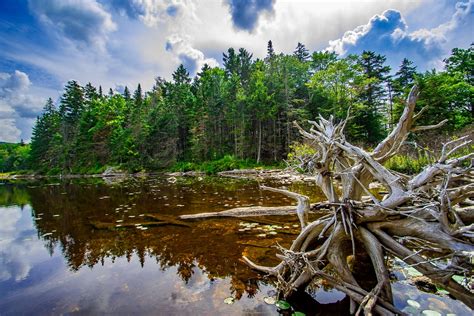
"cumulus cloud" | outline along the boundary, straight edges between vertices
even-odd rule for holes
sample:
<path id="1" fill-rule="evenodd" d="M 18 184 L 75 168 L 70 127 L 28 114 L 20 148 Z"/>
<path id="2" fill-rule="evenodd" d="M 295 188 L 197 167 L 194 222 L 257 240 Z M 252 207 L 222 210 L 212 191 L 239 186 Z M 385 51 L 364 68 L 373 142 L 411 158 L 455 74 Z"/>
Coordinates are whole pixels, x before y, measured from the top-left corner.
<path id="1" fill-rule="evenodd" d="M 372 50 L 382 54 L 386 54 L 390 59 L 400 59 L 407 56 L 421 66 L 429 67 L 435 65 L 450 48 L 445 46 L 449 41 L 452 46 L 452 42 L 450 39 L 455 37 L 465 39 L 460 33 L 474 29 L 474 23 L 472 18 L 474 0 L 467 2 L 461 2 L 457 3 L 455 12 L 449 21 L 441 24 L 435 28 L 429 29 L 420 29 L 409 33 L 408 25 L 399 11 L 395 10 L 386 10 L 380 15 L 376 15 L 370 19 L 368 23 L 357 27 L 352 30 L 345 32 L 342 38 L 328 42 L 330 46 L 325 49 L 343 55 L 353 53 L 359 53 L 364 50 Z"/>
<path id="2" fill-rule="evenodd" d="M 104 48 L 110 32 L 115 31 L 117 27 L 113 21 L 111 14 L 104 10 L 104 8 L 96 0 L 29 0 L 29 8 L 39 19 L 42 23 L 63 35 L 69 39 L 84 44 Z"/>
<path id="3" fill-rule="evenodd" d="M 250 32 L 254 30 L 258 22 L 259 18 L 262 13 L 273 13 L 275 0 L 227 0 L 233 23 L 236 28 Z"/>
<path id="4" fill-rule="evenodd" d="M 41 112 L 42 106 L 42 99 L 33 95 L 31 89 L 31 83 L 27 74 L 17 70 L 12 73 L 0 73 L 0 123 L 2 127 L 0 130 L 0 141 L 17 142 L 22 134 L 22 129 L 17 123 L 18 121 L 31 122 L 24 127 L 29 133 L 31 130 L 31 124 L 35 117 Z"/>
<path id="5" fill-rule="evenodd" d="M 214 67 L 218 66 L 218 62 L 213 58 L 206 58 L 203 52 L 197 49 L 193 48 L 189 42 L 180 36 L 175 34 L 171 36 L 167 39 L 166 46 L 166 50 L 174 54 L 177 59 L 184 65 L 191 75 L 194 75 L 206 62 L 209 66 Z"/>

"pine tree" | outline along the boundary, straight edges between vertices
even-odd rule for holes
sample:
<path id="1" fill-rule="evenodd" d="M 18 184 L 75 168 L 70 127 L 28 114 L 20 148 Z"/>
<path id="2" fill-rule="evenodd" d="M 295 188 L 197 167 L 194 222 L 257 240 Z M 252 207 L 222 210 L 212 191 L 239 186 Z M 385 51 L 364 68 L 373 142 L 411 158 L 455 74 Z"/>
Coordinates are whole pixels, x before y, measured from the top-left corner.
<path id="1" fill-rule="evenodd" d="M 364 135 L 361 135 L 365 141 L 373 144 L 379 141 L 384 135 L 384 130 L 382 122 L 384 106 L 386 99 L 386 94 L 385 85 L 387 81 L 390 70 L 390 66 L 385 66 L 386 57 L 371 51 L 365 51 L 358 57 L 358 63 L 365 78 L 365 86 L 359 96 L 360 100 L 364 106 L 364 110 L 360 113 L 362 114 L 358 119 L 361 127 L 363 126 Z"/>
<path id="2" fill-rule="evenodd" d="M 127 101 L 131 100 L 131 95 L 129 90 L 127 86 L 125 86 L 123 94 L 124 99 Z"/>
<path id="3" fill-rule="evenodd" d="M 174 83 L 172 86 L 169 101 L 173 107 L 176 114 L 178 131 L 177 152 L 177 159 L 182 160 L 189 155 L 190 127 L 192 124 L 192 118 L 195 113 L 193 113 L 194 108 L 194 97 L 191 91 L 191 84 L 190 86 L 191 79 L 188 72 L 185 67 L 181 64 L 172 75 Z"/>
<path id="4" fill-rule="evenodd" d="M 96 89 L 89 81 L 84 88 L 84 92 L 85 104 L 86 106 L 90 106 L 93 101 L 98 99 L 99 98 L 99 94 Z"/>
<path id="5" fill-rule="evenodd" d="M 76 81 L 72 80 L 67 83 L 64 94 L 61 96 L 60 103 L 59 112 L 62 118 L 64 123 L 70 125 L 77 123 L 79 117 L 84 105 L 84 94 L 83 89 Z"/>
<path id="6" fill-rule="evenodd" d="M 403 92 L 409 90 L 413 84 L 415 80 L 416 70 L 416 66 L 414 66 L 412 61 L 411 61 L 406 58 L 404 58 L 400 66 L 398 71 L 397 71 L 393 80 L 393 91 L 395 96 L 402 96 Z"/>
<path id="7" fill-rule="evenodd" d="M 191 82 L 191 77 L 190 79 L 189 73 L 182 63 L 180 64 L 177 69 L 172 75 L 175 85 L 188 84 Z"/>
<path id="8" fill-rule="evenodd" d="M 267 58 L 271 59 L 272 58 L 275 56 L 275 53 L 272 42 L 273 41 L 269 40 L 267 46 Z"/>
<path id="9" fill-rule="evenodd" d="M 294 52 L 294 56 L 301 62 L 305 62 L 305 61 L 309 60 L 310 56 L 308 49 L 305 46 L 305 45 L 299 42 L 298 42 L 297 46 Z"/>
<path id="10" fill-rule="evenodd" d="M 230 76 L 237 73 L 239 66 L 239 61 L 238 57 L 235 53 L 235 52 L 234 48 L 229 48 L 227 54 L 223 53 L 223 64 L 227 75 Z"/>
<path id="11" fill-rule="evenodd" d="M 49 98 L 46 103 L 43 109 L 43 114 L 37 118 L 37 120 L 33 129 L 31 144 L 30 165 L 36 170 L 55 167 L 53 160 L 57 159 L 53 154 L 58 145 L 62 145 L 61 143 L 55 144 L 54 140 L 59 130 L 59 122 L 60 118 L 58 113 L 51 98 Z"/>
<path id="12" fill-rule="evenodd" d="M 246 49 L 240 47 L 238 57 L 239 64 L 238 69 L 238 73 L 240 77 L 241 82 L 244 87 L 247 87 L 250 77 L 252 69 L 252 60 L 253 54 L 249 53 Z"/>
<path id="13" fill-rule="evenodd" d="M 143 102 L 143 96 L 142 91 L 141 84 L 139 83 L 136 90 L 135 91 L 133 96 L 135 107 L 140 108 Z"/>

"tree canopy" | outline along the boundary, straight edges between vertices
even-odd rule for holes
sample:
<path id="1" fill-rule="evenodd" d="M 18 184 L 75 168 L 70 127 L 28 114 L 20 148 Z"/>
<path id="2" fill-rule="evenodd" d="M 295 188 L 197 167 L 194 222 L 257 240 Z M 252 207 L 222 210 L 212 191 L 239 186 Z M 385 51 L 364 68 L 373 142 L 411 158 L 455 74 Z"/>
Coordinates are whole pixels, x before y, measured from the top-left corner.
<path id="1" fill-rule="evenodd" d="M 385 56 L 370 51 L 344 57 L 328 52 L 309 52 L 302 42 L 298 44 L 293 54 L 276 53 L 270 40 L 267 45 L 268 55 L 262 60 L 254 58 L 252 53 L 243 48 L 238 49 L 230 48 L 223 55 L 223 68 L 203 66 L 193 79 L 183 64 L 173 73 L 171 82 L 158 77 L 151 91 L 143 91 L 140 83 L 132 94 L 127 86 L 121 95 L 111 90 L 107 96 L 102 93 L 102 87 L 97 88 L 88 82 L 84 87 L 74 80 L 68 81 L 57 106 L 51 99 L 47 101 L 43 113 L 36 121 L 31 142 L 30 169 L 47 172 L 82 172 L 99 169 L 107 165 L 116 165 L 135 170 L 164 168 L 181 161 L 198 162 L 218 159 L 230 154 L 236 158 L 267 162 L 276 162 L 286 158 L 290 144 L 301 139 L 290 123 L 295 120 L 301 122 L 330 114 L 340 120 L 351 114 L 346 129 L 349 140 L 371 146 L 384 138 L 392 122 L 398 119 L 410 86 L 417 81 L 421 91 L 417 107 L 429 106 L 422 119 L 424 124 L 435 124 L 446 118 L 450 119 L 444 131 L 454 131 L 472 123 L 474 114 L 473 105 L 474 92 L 472 67 L 474 51 L 472 46 L 467 49 L 455 48 L 445 62 L 445 70 L 418 73 L 412 61 L 404 59 L 398 69 L 392 71 L 386 64 Z"/>

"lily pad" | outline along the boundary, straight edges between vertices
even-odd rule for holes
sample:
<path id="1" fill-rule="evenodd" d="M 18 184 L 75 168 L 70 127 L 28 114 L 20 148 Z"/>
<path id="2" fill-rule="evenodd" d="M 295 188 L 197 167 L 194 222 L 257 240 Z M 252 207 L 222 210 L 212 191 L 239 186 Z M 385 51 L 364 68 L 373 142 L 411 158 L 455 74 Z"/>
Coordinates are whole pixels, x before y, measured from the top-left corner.
<path id="1" fill-rule="evenodd" d="M 405 270 L 404 271 L 408 276 L 413 277 L 421 276 L 423 275 L 414 268 L 412 267 L 407 267 L 403 269 Z"/>
<path id="2" fill-rule="evenodd" d="M 417 302 L 413 300 L 409 299 L 408 301 L 407 299 L 407 304 L 413 307 L 418 309 L 419 308 L 422 306 Z"/>
<path id="3" fill-rule="evenodd" d="M 230 305 L 234 303 L 235 302 L 235 298 L 231 297 L 228 297 L 224 299 L 224 303 Z"/>
<path id="4" fill-rule="evenodd" d="M 264 297 L 263 300 L 266 304 L 273 305 L 277 302 L 276 301 L 275 297 L 271 297 L 267 296 L 269 297 Z"/>
<path id="5" fill-rule="evenodd" d="M 466 284 L 465 283 L 465 277 L 463 276 L 457 275 L 453 275 L 452 278 L 453 280 L 462 285 Z"/>
<path id="6" fill-rule="evenodd" d="M 275 305 L 279 308 L 279 309 L 284 310 L 290 309 L 291 305 L 287 302 L 283 300 L 278 300 L 280 301 L 277 301 Z"/>

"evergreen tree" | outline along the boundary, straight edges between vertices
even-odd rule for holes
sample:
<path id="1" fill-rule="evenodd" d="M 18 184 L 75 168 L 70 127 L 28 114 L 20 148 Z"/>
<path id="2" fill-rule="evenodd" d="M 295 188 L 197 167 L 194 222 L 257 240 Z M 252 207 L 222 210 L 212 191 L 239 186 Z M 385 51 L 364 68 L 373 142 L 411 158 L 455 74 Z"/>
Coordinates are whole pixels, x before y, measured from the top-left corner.
<path id="1" fill-rule="evenodd" d="M 273 41 L 269 40 L 267 46 L 267 58 L 271 59 L 272 58 L 275 56 L 275 53 L 272 42 Z"/>
<path id="2" fill-rule="evenodd" d="M 405 92 L 409 91 L 411 87 L 415 81 L 416 70 L 416 66 L 414 66 L 412 61 L 411 61 L 406 58 L 404 58 L 401 65 L 400 65 L 399 69 L 396 73 L 394 78 L 392 81 L 393 92 L 395 96 L 403 96 Z"/>
<path id="3" fill-rule="evenodd" d="M 305 45 L 299 42 L 298 42 L 297 46 L 294 52 L 294 56 L 301 62 L 305 62 L 305 61 L 309 60 L 310 56 L 308 49 L 305 46 Z"/>
<path id="4" fill-rule="evenodd" d="M 61 97 L 60 103 L 59 112 L 65 124 L 71 125 L 77 123 L 77 121 L 83 108 L 84 102 L 84 94 L 82 88 L 76 81 L 72 80 L 67 83 L 64 94 Z"/>
<path id="5" fill-rule="evenodd" d="M 84 88 L 84 92 L 85 104 L 86 106 L 90 106 L 91 102 L 98 99 L 99 98 L 99 94 L 96 89 L 89 81 Z"/>
<path id="6" fill-rule="evenodd" d="M 191 79 L 188 72 L 182 63 L 172 75 L 174 83 L 171 88 L 170 94 L 168 100 L 173 107 L 177 120 L 178 135 L 177 148 L 177 156 L 178 160 L 182 160 L 188 157 L 190 148 L 190 127 L 192 124 L 192 118 L 194 115 L 194 96 L 191 91 L 191 84 L 190 86 Z"/>
<path id="7" fill-rule="evenodd" d="M 386 57 L 378 54 L 372 51 L 364 51 L 358 59 L 358 64 L 365 79 L 365 85 L 362 91 L 359 95 L 361 101 L 365 108 L 357 119 L 359 124 L 364 127 L 364 132 L 361 136 L 364 140 L 372 144 L 376 143 L 384 136 L 383 117 L 384 108 L 386 100 L 386 94 L 385 85 L 387 81 L 390 70 L 390 66 L 385 66 Z"/>
<path id="8" fill-rule="evenodd" d="M 250 78 L 251 73 L 252 69 L 252 60 L 253 54 L 249 53 L 246 49 L 242 48 L 239 49 L 238 60 L 239 61 L 238 68 L 238 74 L 240 77 L 241 82 L 244 87 L 246 87 Z"/>
<path id="9" fill-rule="evenodd" d="M 53 142 L 58 137 L 60 117 L 51 98 L 49 98 L 44 106 L 42 115 L 38 117 L 35 125 L 33 128 L 31 143 L 30 164 L 33 169 L 38 170 L 55 167 L 55 161 L 57 158 L 54 154 L 54 148 L 62 144 Z"/>
<path id="10" fill-rule="evenodd" d="M 235 52 L 234 48 L 229 48 L 227 54 L 223 53 L 223 64 L 227 75 L 230 76 L 233 74 L 237 73 L 239 66 L 239 59 Z"/>
<path id="11" fill-rule="evenodd" d="M 143 102 L 143 96 L 142 91 L 141 84 L 139 83 L 136 90 L 135 91 L 133 96 L 135 107 L 140 108 Z"/>
<path id="12" fill-rule="evenodd" d="M 191 77 L 190 79 L 189 73 L 186 69 L 183 64 L 180 64 L 177 69 L 172 75 L 174 82 L 176 85 L 189 84 L 191 81 Z"/>
<path id="13" fill-rule="evenodd" d="M 127 101 L 131 100 L 131 95 L 129 90 L 127 86 L 125 86 L 123 94 L 124 99 Z"/>

